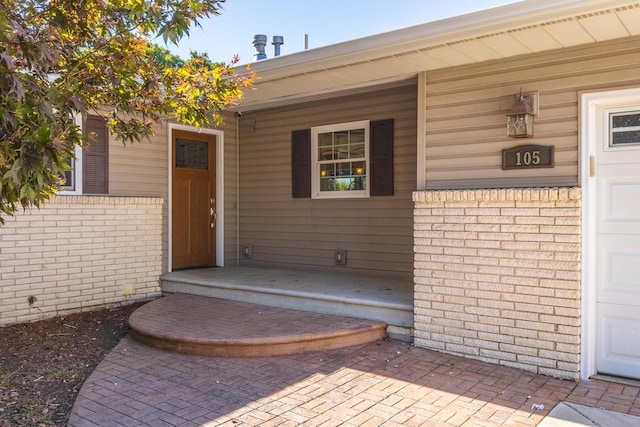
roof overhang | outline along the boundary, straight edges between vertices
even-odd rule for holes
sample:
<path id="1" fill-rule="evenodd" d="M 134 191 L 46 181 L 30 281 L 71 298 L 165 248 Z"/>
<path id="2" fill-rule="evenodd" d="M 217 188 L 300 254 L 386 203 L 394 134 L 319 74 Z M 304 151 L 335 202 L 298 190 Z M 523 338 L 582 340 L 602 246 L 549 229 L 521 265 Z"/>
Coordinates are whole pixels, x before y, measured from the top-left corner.
<path id="1" fill-rule="evenodd" d="M 380 34 L 351 41 L 264 60 L 250 64 L 260 78 L 255 85 L 255 89 L 246 91 L 242 104 L 237 110 L 255 110 L 333 96 L 414 79 L 419 73 L 451 67 L 471 64 L 639 35 L 640 31 L 640 2 L 607 0 L 529 0 L 505 6 Z"/>

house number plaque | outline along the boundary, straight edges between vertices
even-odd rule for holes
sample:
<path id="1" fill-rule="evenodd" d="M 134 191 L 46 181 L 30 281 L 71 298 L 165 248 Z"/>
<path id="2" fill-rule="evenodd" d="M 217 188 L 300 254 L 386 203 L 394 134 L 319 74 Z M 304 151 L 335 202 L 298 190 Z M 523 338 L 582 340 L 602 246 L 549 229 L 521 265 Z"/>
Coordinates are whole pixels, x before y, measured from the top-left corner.
<path id="1" fill-rule="evenodd" d="M 554 168 L 554 146 L 530 145 L 522 145 L 511 148 L 502 150 L 502 170 L 515 169 L 546 168 Z"/>

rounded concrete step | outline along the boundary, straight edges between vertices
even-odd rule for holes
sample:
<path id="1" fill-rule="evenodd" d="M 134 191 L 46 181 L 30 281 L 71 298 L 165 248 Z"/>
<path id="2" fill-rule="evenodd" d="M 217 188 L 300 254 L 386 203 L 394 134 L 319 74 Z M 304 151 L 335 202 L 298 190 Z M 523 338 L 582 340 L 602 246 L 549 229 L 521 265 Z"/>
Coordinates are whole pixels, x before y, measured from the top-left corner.
<path id="1" fill-rule="evenodd" d="M 250 357 L 279 355 L 338 348 L 372 342 L 385 337 L 386 323 L 380 322 L 259 305 L 249 303 L 183 294 L 171 294 L 146 304 L 134 312 L 129 319 L 133 337 L 149 346 L 166 350 L 205 356 L 236 357 Z"/>

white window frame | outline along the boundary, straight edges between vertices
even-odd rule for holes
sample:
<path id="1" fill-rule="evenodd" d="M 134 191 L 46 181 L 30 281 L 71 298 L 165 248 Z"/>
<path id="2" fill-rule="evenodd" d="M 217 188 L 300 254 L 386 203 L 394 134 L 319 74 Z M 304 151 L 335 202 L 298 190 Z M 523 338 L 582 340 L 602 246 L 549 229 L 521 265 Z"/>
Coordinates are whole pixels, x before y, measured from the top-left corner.
<path id="1" fill-rule="evenodd" d="M 82 165 L 82 147 L 78 145 L 74 148 L 74 158 L 72 164 L 72 173 L 74 177 L 74 189 L 62 189 L 55 194 L 62 195 L 82 195 L 83 182 L 82 181 L 83 174 Z M 82 128 L 83 124 L 82 117 L 79 113 L 75 118 L 75 124 Z"/>
<path id="2" fill-rule="evenodd" d="M 369 150 L 370 140 L 370 120 L 357 121 L 313 127 L 311 129 L 311 171 L 312 199 L 333 199 L 356 198 L 366 198 L 370 197 L 370 173 L 371 175 Z M 364 190 L 336 191 L 320 191 L 320 162 L 318 158 L 318 136 L 323 133 L 333 132 L 337 132 L 358 129 L 364 129 L 365 163 L 365 167 L 366 185 Z"/>

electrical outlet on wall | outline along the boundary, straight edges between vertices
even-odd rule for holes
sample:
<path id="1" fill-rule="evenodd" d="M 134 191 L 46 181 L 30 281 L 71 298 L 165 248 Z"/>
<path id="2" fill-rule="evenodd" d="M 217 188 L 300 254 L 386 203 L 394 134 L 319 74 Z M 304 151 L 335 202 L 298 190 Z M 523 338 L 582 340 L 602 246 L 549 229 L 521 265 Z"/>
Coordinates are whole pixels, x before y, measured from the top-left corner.
<path id="1" fill-rule="evenodd" d="M 347 251 L 343 249 L 344 250 L 336 250 L 334 254 L 334 258 L 336 266 L 337 265 L 346 265 L 347 260 L 346 257 L 346 253 Z"/>
<path id="2" fill-rule="evenodd" d="M 252 258 L 253 254 L 253 249 L 252 245 L 244 245 L 243 248 L 243 256 L 246 258 Z"/>

